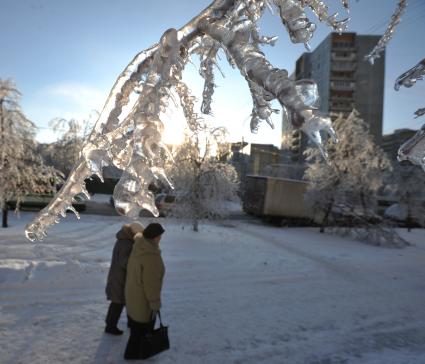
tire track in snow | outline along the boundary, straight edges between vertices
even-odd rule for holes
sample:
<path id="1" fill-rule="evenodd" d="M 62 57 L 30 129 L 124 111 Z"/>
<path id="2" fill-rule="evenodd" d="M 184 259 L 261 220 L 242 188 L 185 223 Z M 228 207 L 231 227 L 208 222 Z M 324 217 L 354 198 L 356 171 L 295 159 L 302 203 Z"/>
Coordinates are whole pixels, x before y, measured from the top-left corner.
<path id="1" fill-rule="evenodd" d="M 271 244 L 292 254 L 309 260 L 315 263 L 326 270 L 332 273 L 337 273 L 338 277 L 342 278 L 351 282 L 357 282 L 364 281 L 358 276 L 358 271 L 347 265 L 346 261 L 344 264 L 333 262 L 328 258 L 307 252 L 301 248 L 297 248 L 289 245 L 282 239 L 277 239 L 273 236 L 264 236 L 264 231 L 260 233 L 244 224 L 240 224 L 235 228 L 239 231 L 251 237 L 254 236 L 258 239 L 269 245 Z"/>

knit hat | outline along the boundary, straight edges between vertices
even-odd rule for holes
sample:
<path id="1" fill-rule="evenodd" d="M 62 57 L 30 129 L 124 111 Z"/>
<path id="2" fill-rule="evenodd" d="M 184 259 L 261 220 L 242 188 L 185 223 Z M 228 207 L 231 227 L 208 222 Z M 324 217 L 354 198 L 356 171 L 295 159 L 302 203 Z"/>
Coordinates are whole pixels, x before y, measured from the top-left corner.
<path id="1" fill-rule="evenodd" d="M 143 236 L 148 239 L 152 239 L 156 237 L 161 235 L 165 231 L 161 224 L 157 223 L 151 223 L 145 228 L 143 232 Z"/>

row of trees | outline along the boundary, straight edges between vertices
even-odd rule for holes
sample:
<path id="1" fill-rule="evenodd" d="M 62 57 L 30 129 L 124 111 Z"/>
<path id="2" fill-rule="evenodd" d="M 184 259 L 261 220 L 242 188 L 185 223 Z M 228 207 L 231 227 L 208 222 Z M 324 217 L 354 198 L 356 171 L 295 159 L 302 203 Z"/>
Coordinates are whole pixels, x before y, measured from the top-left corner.
<path id="1" fill-rule="evenodd" d="M 333 123 L 340 140 L 339 144 L 329 145 L 329 162 L 323 159 L 317 148 L 311 148 L 306 151 L 308 166 L 304 177 L 311 182 L 306 197 L 324 231 L 326 226 L 334 226 L 340 222 L 357 226 L 370 226 L 382 222 L 377 213 L 377 196 L 388 194 L 398 197 L 400 209 L 407 222 L 424 223 L 425 210 L 420 197 L 424 190 L 425 177 L 421 170 L 412 166 L 392 165 L 381 149 L 376 146 L 368 131 L 367 124 L 362 120 L 357 112 L 353 111 L 347 118 L 340 116 Z M 24 116 L 19 106 L 20 94 L 13 82 L 0 79 L 0 206 L 3 212 L 3 226 L 7 226 L 7 212 L 11 202 L 16 203 L 16 209 L 24 197 L 31 194 L 50 194 L 56 191 L 56 187 L 69 172 L 77 160 L 90 124 L 87 120 L 80 124 L 76 120 L 54 119 L 50 126 L 62 136 L 54 143 L 40 147 L 35 141 L 36 126 Z M 228 213 L 228 202 L 237 200 L 239 183 L 236 171 L 226 160 L 230 147 L 226 140 L 226 130 L 222 128 L 212 128 L 201 118 L 194 118 L 195 122 L 187 132 L 184 142 L 171 151 L 173 159 L 169 160 L 166 169 L 174 184 L 177 201 L 172 212 L 174 216 L 190 220 L 196 232 L 201 219 L 222 218 Z"/>

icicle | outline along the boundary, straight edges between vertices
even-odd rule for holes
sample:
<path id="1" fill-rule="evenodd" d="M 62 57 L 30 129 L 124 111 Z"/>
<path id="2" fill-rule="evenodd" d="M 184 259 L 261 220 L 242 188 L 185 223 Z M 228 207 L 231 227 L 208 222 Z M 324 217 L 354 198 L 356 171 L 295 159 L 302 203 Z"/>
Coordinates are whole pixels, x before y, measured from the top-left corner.
<path id="1" fill-rule="evenodd" d="M 337 20 L 338 13 L 331 15 L 328 14 L 328 8 L 324 2 L 320 0 L 302 0 L 302 6 L 303 8 L 307 6 L 309 7 L 319 20 L 319 21 L 324 22 L 335 30 L 339 33 L 341 33 L 347 29 L 347 26 L 350 19 L 346 18 L 341 20 Z"/>
<path id="2" fill-rule="evenodd" d="M 410 139 L 400 146 L 398 153 L 398 161 L 408 160 L 414 164 L 421 166 L 425 172 L 425 123 L 420 130 Z"/>
<path id="3" fill-rule="evenodd" d="M 302 8 L 296 0 L 274 0 L 275 4 L 279 10 L 279 13 L 282 21 L 287 30 L 291 40 L 294 43 L 308 43 L 313 35 L 316 28 L 315 24 L 311 23 L 306 16 Z"/>
<path id="4" fill-rule="evenodd" d="M 417 165 L 421 166 L 425 170 L 425 123 L 421 128 L 413 137 L 407 141 L 399 148 L 398 155 L 398 161 L 408 160 Z M 412 87 L 418 80 L 423 80 L 425 73 L 425 58 L 418 63 L 418 64 L 407 71 L 397 78 L 394 86 L 395 90 L 399 90 L 402 85 L 408 88 Z M 425 108 L 416 110 L 415 114 L 415 118 L 425 115 Z"/>
<path id="5" fill-rule="evenodd" d="M 332 138 L 333 143 L 338 143 L 338 138 L 335 131 L 332 126 L 330 118 L 324 116 L 320 116 L 320 114 L 314 114 L 310 111 L 305 111 L 311 115 L 310 117 L 306 117 L 306 121 L 301 129 L 318 147 L 322 155 L 327 161 L 328 155 L 324 147 L 322 139 L 321 132 L 323 132 Z"/>
<path id="6" fill-rule="evenodd" d="M 399 0 L 398 6 L 395 12 L 392 16 L 390 23 L 384 34 L 370 53 L 365 56 L 365 59 L 369 61 L 373 66 L 375 59 L 380 58 L 380 55 L 386 46 L 393 36 L 395 29 L 401 20 L 401 17 L 405 11 L 407 6 L 407 0 Z"/>
<path id="7" fill-rule="evenodd" d="M 68 210 L 72 211 L 75 215 L 77 218 L 78 219 L 80 219 L 80 216 L 77 210 L 71 205 L 68 207 Z"/>
<path id="8" fill-rule="evenodd" d="M 214 66 L 216 63 L 215 59 L 219 48 L 218 44 L 212 39 L 208 37 L 204 37 L 203 40 L 201 57 L 200 74 L 205 80 L 203 94 L 203 99 L 202 103 L 201 108 L 202 113 L 207 114 L 211 114 L 211 104 L 215 86 L 214 79 Z"/>
<path id="9" fill-rule="evenodd" d="M 394 87 L 397 92 L 400 88 L 402 86 L 408 87 L 408 88 L 413 86 L 418 80 L 423 80 L 423 79 L 425 75 L 425 58 L 424 57 L 418 64 L 407 71 L 397 78 Z"/>

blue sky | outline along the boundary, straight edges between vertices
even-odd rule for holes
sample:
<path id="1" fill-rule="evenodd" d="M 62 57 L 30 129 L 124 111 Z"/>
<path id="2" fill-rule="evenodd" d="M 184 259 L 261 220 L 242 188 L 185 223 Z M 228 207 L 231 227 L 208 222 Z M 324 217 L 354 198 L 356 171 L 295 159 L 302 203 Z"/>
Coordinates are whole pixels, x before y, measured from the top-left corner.
<path id="1" fill-rule="evenodd" d="M 48 125 L 49 120 L 58 117 L 85 119 L 94 108 L 100 111 L 116 78 L 137 53 L 157 42 L 164 31 L 171 27 L 179 28 L 210 4 L 210 0 L 157 0 L 153 1 L 141 0 L 0 0 L 1 18 L 0 27 L 1 41 L 0 78 L 13 78 L 22 94 L 21 104 L 25 114 L 41 128 L 37 138 L 41 141 L 53 141 L 53 135 Z M 409 7 L 386 53 L 386 75 L 384 117 L 384 132 L 389 132 L 397 128 L 419 128 L 424 122 L 423 118 L 414 119 L 414 111 L 425 106 L 425 81 L 419 81 L 413 88 L 394 91 L 393 86 L 395 79 L 402 73 L 425 57 L 425 49 L 422 38 L 425 34 L 425 0 L 409 0 Z M 245 81 L 238 71 L 227 66 L 226 58 L 222 55 L 220 65 L 226 77 L 216 74 L 217 87 L 213 102 L 214 124 L 227 126 L 231 141 L 246 140 L 250 142 L 280 144 L 281 126 L 279 115 L 274 118 L 276 127 L 274 131 L 264 122 L 256 136 L 250 133 L 249 127 L 251 100 Z M 364 34 L 382 34 L 397 4 L 397 0 L 351 0 L 350 24 L 348 30 Z M 305 51 L 304 45 L 291 43 L 278 17 L 266 13 L 259 25 L 263 35 L 279 35 L 279 40 L 275 47 L 265 47 L 264 51 L 273 65 L 293 72 L 296 59 Z M 165 117 L 166 131 L 165 140 L 174 141 L 185 123 L 179 114 L 171 109 Z M 201 97 L 202 84 L 194 66 L 189 65 L 184 77 L 196 96 Z M 329 27 L 319 23 L 309 14 L 318 27 L 311 43 L 313 49 L 331 32 Z M 327 0 L 328 4 L 344 16 L 344 12 L 337 0 Z"/>

